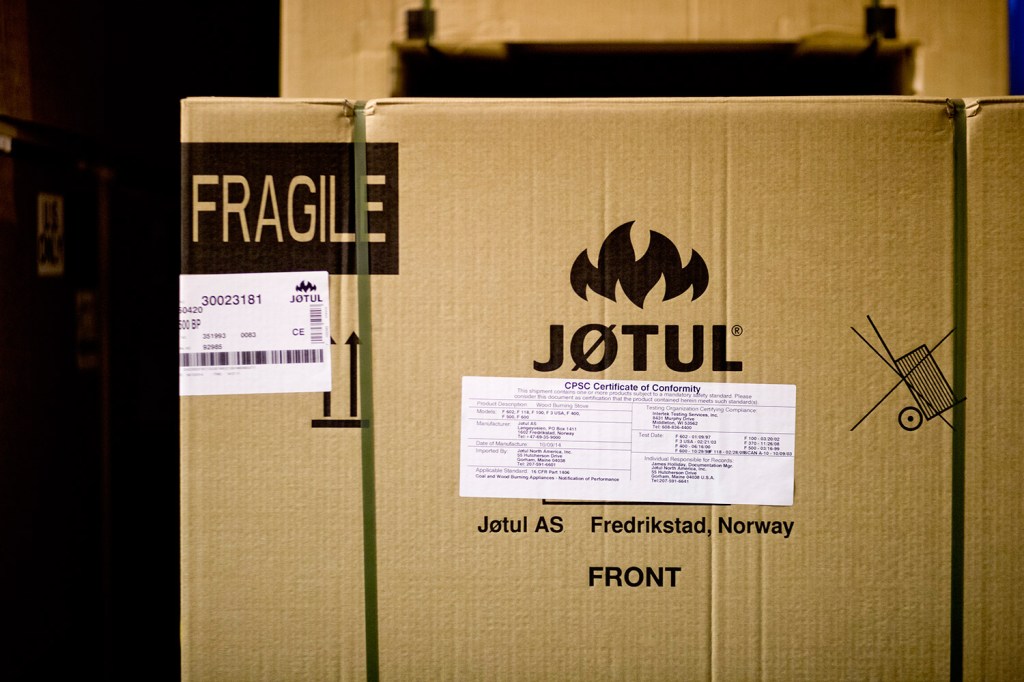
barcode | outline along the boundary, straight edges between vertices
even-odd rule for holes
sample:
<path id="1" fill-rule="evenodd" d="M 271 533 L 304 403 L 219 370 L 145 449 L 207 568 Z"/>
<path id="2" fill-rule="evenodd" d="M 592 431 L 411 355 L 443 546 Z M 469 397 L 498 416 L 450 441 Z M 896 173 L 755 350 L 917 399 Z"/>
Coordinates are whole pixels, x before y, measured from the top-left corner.
<path id="1" fill-rule="evenodd" d="M 310 323 L 311 331 L 310 338 L 313 345 L 323 345 L 323 307 L 318 305 L 310 305 Z"/>
<path id="2" fill-rule="evenodd" d="M 323 363 L 323 349 L 304 349 L 300 350 L 272 350 L 225 352 L 179 353 L 179 367 L 243 366 L 250 365 L 318 363 Z"/>

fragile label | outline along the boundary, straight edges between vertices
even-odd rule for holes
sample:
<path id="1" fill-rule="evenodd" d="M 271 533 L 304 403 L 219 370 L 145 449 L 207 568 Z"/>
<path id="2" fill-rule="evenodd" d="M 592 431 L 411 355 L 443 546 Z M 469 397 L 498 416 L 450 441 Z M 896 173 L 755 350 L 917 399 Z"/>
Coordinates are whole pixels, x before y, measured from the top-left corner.
<path id="1" fill-rule="evenodd" d="M 184 275 L 180 276 L 179 315 L 179 395 L 209 395 L 330 391 L 331 387 L 328 276 L 326 272 L 275 273 L 204 275 Z"/>
<path id="2" fill-rule="evenodd" d="M 611 501 L 779 505 L 793 504 L 796 386 L 779 384 L 742 384 L 477 377 L 463 377 L 462 393 L 461 496 Z"/>

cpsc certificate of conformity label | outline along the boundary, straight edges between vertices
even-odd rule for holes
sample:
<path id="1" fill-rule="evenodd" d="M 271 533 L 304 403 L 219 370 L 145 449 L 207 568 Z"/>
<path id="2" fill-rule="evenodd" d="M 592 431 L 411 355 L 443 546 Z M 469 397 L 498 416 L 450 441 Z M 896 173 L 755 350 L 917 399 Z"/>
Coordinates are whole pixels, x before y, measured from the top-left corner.
<path id="1" fill-rule="evenodd" d="M 779 384 L 741 384 L 525 378 L 463 377 L 460 492 L 461 496 L 609 501 L 787 505 L 793 504 L 796 386 Z"/>
<path id="2" fill-rule="evenodd" d="M 331 387 L 329 297 L 328 273 L 324 272 L 290 272 L 284 273 L 181 275 L 179 291 L 179 395 L 211 395 L 329 391 Z"/>

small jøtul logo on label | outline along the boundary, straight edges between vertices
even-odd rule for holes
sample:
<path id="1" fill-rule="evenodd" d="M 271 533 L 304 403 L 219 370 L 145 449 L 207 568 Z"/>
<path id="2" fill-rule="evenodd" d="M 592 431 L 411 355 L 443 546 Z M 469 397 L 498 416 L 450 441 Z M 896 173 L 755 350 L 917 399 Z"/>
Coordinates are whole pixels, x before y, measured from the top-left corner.
<path id="1" fill-rule="evenodd" d="M 291 303 L 324 303 L 321 295 L 317 293 L 312 293 L 317 291 L 317 287 L 314 283 L 304 280 L 295 286 L 296 295 L 294 293 L 289 301 Z"/>

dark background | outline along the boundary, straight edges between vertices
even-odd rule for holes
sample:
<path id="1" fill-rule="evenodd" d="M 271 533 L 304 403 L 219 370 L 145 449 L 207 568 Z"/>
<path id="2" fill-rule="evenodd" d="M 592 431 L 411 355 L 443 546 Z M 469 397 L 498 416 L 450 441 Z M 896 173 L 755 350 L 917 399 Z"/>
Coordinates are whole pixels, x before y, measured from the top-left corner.
<path id="1" fill-rule="evenodd" d="M 179 679 L 179 503 L 177 371 L 174 325 L 179 267 L 179 100 L 187 96 L 277 96 L 279 75 L 279 9 L 277 0 L 141 3 L 122 0 L 2 0 L 0 11 L 0 132 L 10 140 L 8 151 L 0 151 L 0 586 L 0 604 L 6 629 L 0 647 L 0 677 L 7 679 Z M 43 279 L 36 274 L 35 247 L 36 196 L 43 191 L 65 197 L 65 275 Z M 76 294 L 93 295 L 93 314 L 76 309 Z"/>

